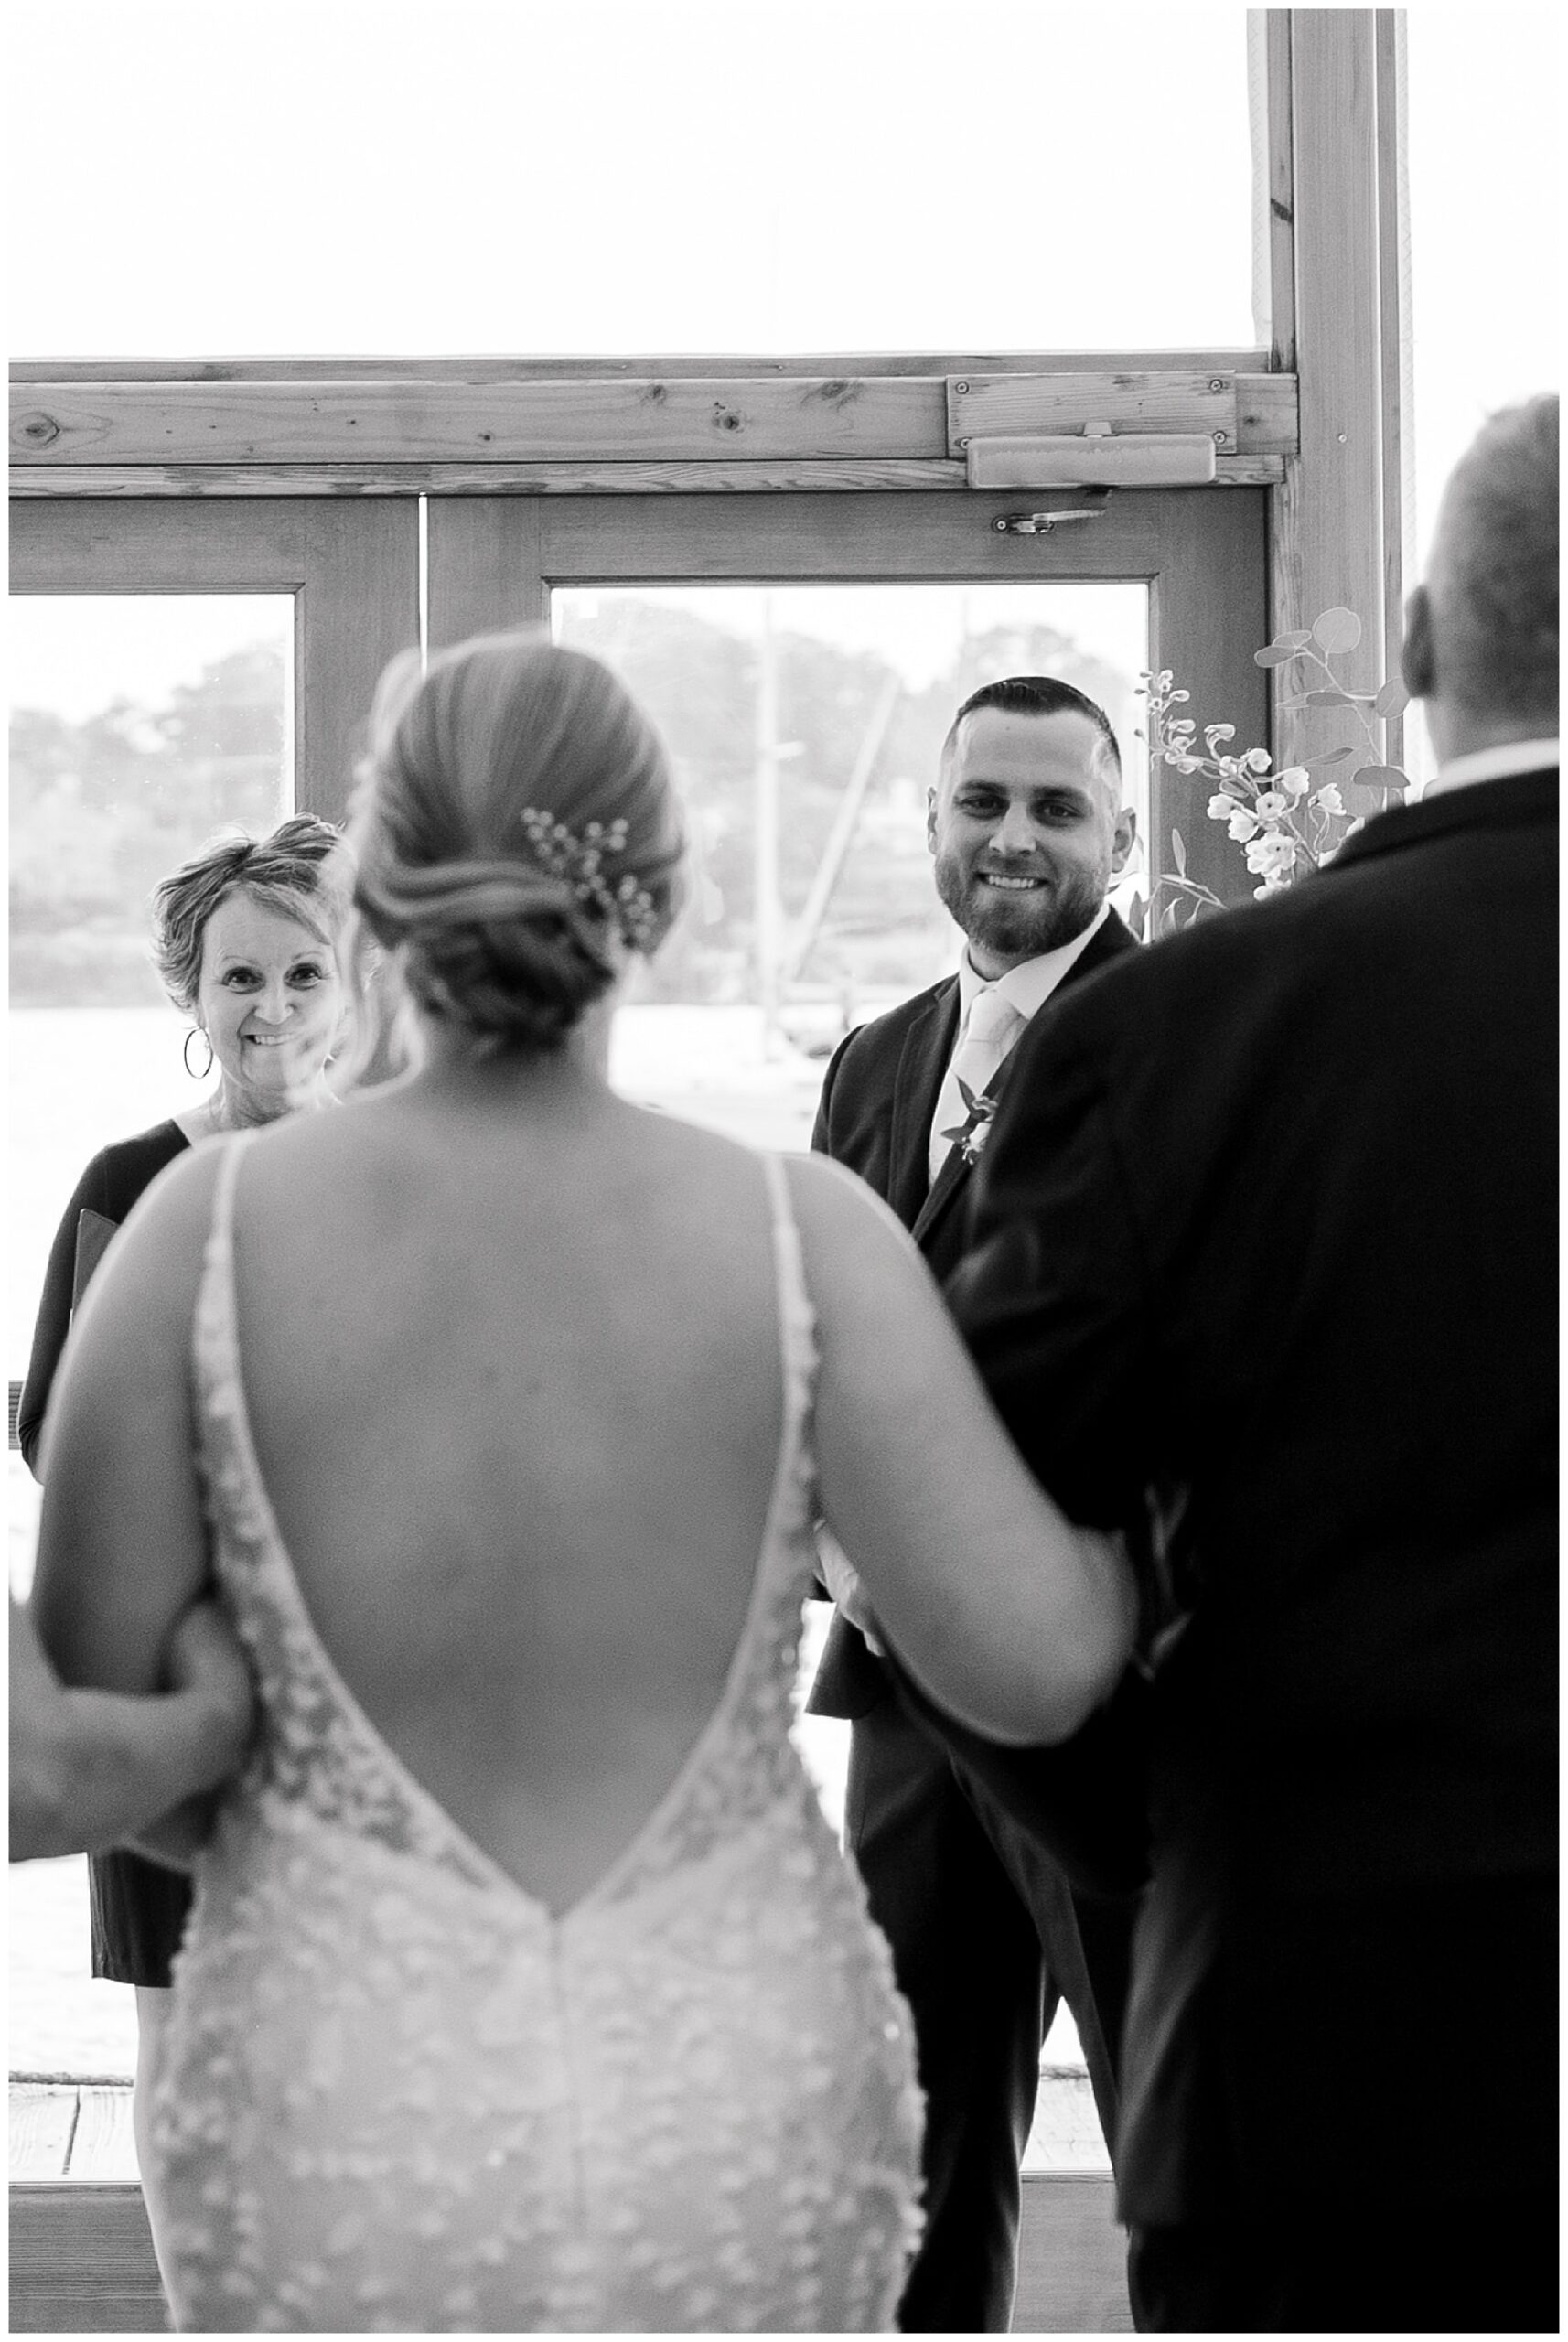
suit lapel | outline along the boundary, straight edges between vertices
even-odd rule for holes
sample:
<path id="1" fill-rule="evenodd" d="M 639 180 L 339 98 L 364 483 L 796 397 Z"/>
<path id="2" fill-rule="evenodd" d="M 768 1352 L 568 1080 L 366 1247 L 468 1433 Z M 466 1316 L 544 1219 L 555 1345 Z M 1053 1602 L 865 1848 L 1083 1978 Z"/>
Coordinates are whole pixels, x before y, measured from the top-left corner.
<path id="1" fill-rule="evenodd" d="M 959 987 L 956 976 L 932 993 L 927 1009 L 911 1025 L 906 1036 L 896 1076 L 891 1115 L 888 1202 L 907 1227 L 912 1226 L 922 1210 L 929 1179 L 929 1129 L 938 1093 L 953 1047 L 958 1020 Z"/>
<path id="2" fill-rule="evenodd" d="M 910 1227 L 914 1240 L 929 1252 L 932 1237 L 966 1187 L 973 1166 L 956 1144 L 950 1151 Z M 1047 1005 L 1074 982 L 1089 974 L 1125 951 L 1138 949 L 1135 937 L 1113 909 L 1047 998 Z M 983 1094 L 989 1098 L 1000 1098 L 1017 1054 L 1016 1043 Z M 926 1125 L 928 1139 L 930 1112 L 934 1112 L 936 1090 L 947 1060 L 944 1055 L 931 1093 Z"/>

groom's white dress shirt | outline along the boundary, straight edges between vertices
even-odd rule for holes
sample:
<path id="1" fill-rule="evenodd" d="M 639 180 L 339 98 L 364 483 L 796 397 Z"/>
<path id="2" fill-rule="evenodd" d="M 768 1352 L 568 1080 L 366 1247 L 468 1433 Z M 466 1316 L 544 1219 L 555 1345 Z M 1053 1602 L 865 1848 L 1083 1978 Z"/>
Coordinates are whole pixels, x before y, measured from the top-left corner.
<path id="1" fill-rule="evenodd" d="M 987 1088 L 1025 1026 L 1050 995 L 1109 916 L 1110 905 L 1105 901 L 1090 923 L 1070 942 L 1021 962 L 991 983 L 974 970 L 966 946 L 959 966 L 961 1009 L 954 1051 L 939 1093 L 930 1131 L 929 1169 L 933 1182 L 953 1143 L 941 1133 L 963 1124 L 968 1115 L 958 1083 L 961 1077 L 973 1095 Z M 1014 1012 L 1012 1019 L 991 1018 L 985 1043 L 977 1049 L 969 1045 L 977 1001 L 989 995 Z"/>
<path id="2" fill-rule="evenodd" d="M 1560 764 L 1560 740 L 1556 737 L 1506 742 L 1448 760 L 1424 787 L 1423 797 L 1472 783 L 1541 769 Z"/>

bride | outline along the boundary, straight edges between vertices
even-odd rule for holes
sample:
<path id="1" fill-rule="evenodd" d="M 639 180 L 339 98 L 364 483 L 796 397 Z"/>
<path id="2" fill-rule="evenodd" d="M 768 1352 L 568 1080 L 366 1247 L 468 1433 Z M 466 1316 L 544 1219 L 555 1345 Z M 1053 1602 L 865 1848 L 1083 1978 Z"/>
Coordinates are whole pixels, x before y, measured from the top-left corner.
<path id="1" fill-rule="evenodd" d="M 887 1638 L 921 1684 L 964 1720 L 1016 1743 L 1067 1735 L 1117 1679 L 1132 1632 L 1131 1586 L 1112 1548 L 1065 1522 L 1015 1458 L 913 1247 L 867 1189 L 822 1160 L 771 1158 L 621 1100 L 606 1082 L 608 1022 L 628 959 L 659 944 L 676 907 L 680 822 L 658 739 L 623 688 L 594 660 L 523 637 L 494 637 L 388 671 L 354 823 L 362 919 L 398 965 L 423 1042 L 419 1069 L 346 1108 L 199 1149 L 161 1178 L 94 1287 L 58 1400 L 38 1579 L 38 1617 L 68 1681 L 150 1690 L 173 1622 L 213 1574 L 259 1679 L 261 1734 L 200 1856 L 145 2177 L 179 2326 L 198 2329 L 851 2330 L 889 2326 L 918 2221 L 919 2106 L 910 2029 L 888 1961 L 788 1737 L 797 1637 L 820 1514 L 858 1570 Z"/>

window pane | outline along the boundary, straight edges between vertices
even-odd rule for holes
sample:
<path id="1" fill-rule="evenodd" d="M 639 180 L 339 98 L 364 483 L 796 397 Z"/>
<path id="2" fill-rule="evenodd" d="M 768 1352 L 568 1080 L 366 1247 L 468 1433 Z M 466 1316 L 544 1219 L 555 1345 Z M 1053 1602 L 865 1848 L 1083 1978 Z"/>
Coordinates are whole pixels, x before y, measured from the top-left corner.
<path id="1" fill-rule="evenodd" d="M 147 908 L 151 887 L 229 822 L 266 831 L 292 804 L 292 600 L 289 596 L 38 596 L 11 601 L 10 1230 L 9 1379 L 24 1373 L 47 1252 L 65 1204 L 86 1162 L 103 1144 L 143 1130 L 205 1094 L 180 1064 L 183 1022 L 165 998 L 150 961 Z"/>
<path id="2" fill-rule="evenodd" d="M 971 0 L 960 9 L 890 0 L 450 0 L 436 20 L 405 4 L 370 11 L 335 0 L 229 0 L 220 15 L 185 0 L 79 0 L 70 57 L 71 168 L 60 170 L 58 122 L 48 107 L 24 109 L 11 127 L 18 218 L 48 188 L 48 236 L 16 240 L 11 346 L 37 355 L 420 355 L 1255 347 L 1246 11 L 1226 7 L 1042 7 L 1036 0 Z M 330 224 L 331 266 L 299 265 Z"/>
<path id="3" fill-rule="evenodd" d="M 1076 684 L 1104 706 L 1122 748 L 1127 798 L 1146 827 L 1146 774 L 1133 690 L 1147 658 L 1147 589 L 1141 584 L 571 589 L 552 597 L 556 638 L 601 655 L 618 671 L 658 723 L 671 755 L 693 844 L 694 881 L 680 926 L 650 972 L 643 998 L 618 1018 L 612 1070 L 627 1092 L 764 1145 L 806 1146 L 827 1056 L 845 1031 L 954 968 L 962 939 L 936 897 L 925 833 L 926 797 L 954 710 L 979 684 L 1009 673 L 1047 672 Z M 1120 897 L 1145 886 L 1141 853 Z"/>

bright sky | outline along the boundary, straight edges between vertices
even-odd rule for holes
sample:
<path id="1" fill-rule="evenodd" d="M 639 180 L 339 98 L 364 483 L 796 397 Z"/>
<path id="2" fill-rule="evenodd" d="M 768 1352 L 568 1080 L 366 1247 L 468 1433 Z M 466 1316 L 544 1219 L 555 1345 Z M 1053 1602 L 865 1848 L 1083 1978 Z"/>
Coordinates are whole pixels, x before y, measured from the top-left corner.
<path id="1" fill-rule="evenodd" d="M 40 356 L 575 353 L 1237 344 L 1252 340 L 1244 14 L 1234 6 L 1047 5 L 1029 0 L 74 0 L 64 27 L 40 17 L 14 45 L 25 80 L 48 69 L 61 102 L 19 107 L 10 126 L 16 220 L 41 227 L 14 239 L 12 346 Z M 1159 174 L 1158 236 L 1150 238 L 1149 188 Z"/>
<path id="2" fill-rule="evenodd" d="M 17 107 L 10 123 L 12 350 L 41 356 L 674 351 L 1249 344 L 1253 340 L 1246 16 L 1239 6 L 1053 5 L 1043 0 L 75 0 L 65 19 L 33 17 L 12 42 L 25 81 L 48 64 L 70 102 Z M 1409 11 L 1418 543 L 1427 541 L 1441 480 L 1488 408 L 1556 382 L 1558 66 L 1553 13 L 1504 5 L 1479 11 L 1423 1 Z M 150 674 L 152 618 L 106 637 L 104 672 Z M 231 609 L 190 626 L 181 673 L 228 644 Z M 94 655 L 83 637 L 54 660 L 74 701 L 89 692 Z M 933 661 L 911 600 L 910 670 Z"/>

